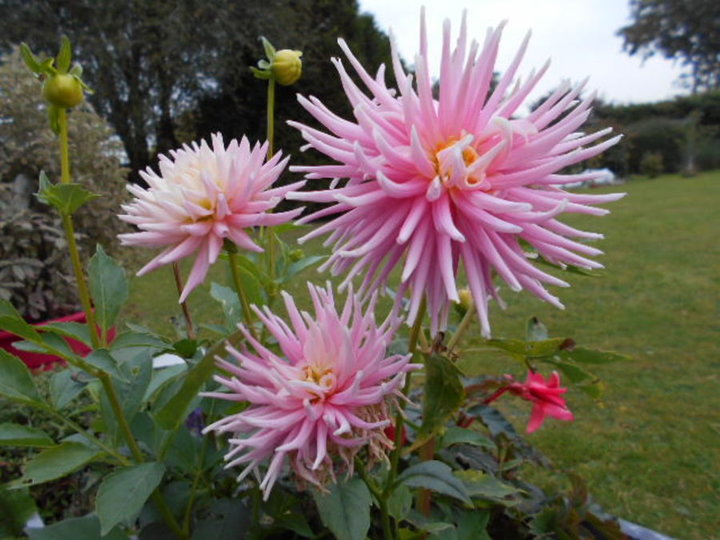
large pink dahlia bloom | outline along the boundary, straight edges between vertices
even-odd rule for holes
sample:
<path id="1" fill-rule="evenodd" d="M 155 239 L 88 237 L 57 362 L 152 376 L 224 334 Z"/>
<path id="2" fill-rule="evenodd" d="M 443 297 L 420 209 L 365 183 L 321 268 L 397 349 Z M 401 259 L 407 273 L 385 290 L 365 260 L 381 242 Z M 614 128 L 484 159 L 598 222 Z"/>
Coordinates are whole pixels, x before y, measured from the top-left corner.
<path id="1" fill-rule="evenodd" d="M 298 214 L 300 210 L 271 214 L 267 212 L 275 207 L 288 192 L 301 186 L 302 182 L 270 189 L 285 167 L 288 159 L 281 160 L 279 153 L 263 164 L 268 148 L 267 143 L 251 147 L 246 137 L 239 141 L 232 139 L 226 148 L 219 133 L 212 136 L 212 148 L 204 141 L 170 152 L 171 157 L 160 156 L 159 175 L 149 168 L 140 174 L 148 184 L 148 189 L 129 184 L 128 189 L 136 198 L 129 204 L 121 206 L 125 212 L 120 219 L 137 226 L 141 231 L 119 235 L 123 245 L 166 248 L 137 273 L 141 275 L 193 254 L 197 255 L 180 298 L 183 302 L 191 291 L 204 280 L 210 265 L 216 261 L 226 239 L 246 250 L 263 251 L 251 239 L 246 229 L 256 226 L 274 225 L 287 222 Z"/>
<path id="2" fill-rule="evenodd" d="M 331 233 L 326 243 L 334 243 L 334 252 L 326 264 L 335 274 L 347 272 L 347 281 L 364 272 L 364 288 L 380 287 L 395 266 L 402 263 L 402 288 L 411 290 L 408 323 L 416 318 L 422 297 L 426 296 L 434 330 L 446 325 L 449 301 L 459 301 L 456 282 L 461 260 L 485 333 L 489 334 L 487 302 L 498 294 L 492 278 L 496 272 L 514 291 L 525 289 L 561 308 L 560 301 L 546 290 L 544 285 L 568 286 L 563 281 L 535 267 L 522 244 L 528 244 L 544 258 L 556 264 L 595 268 L 602 266 L 588 258 L 602 252 L 573 239 L 602 237 L 563 224 L 556 218 L 564 212 L 602 215 L 608 211 L 592 206 L 620 198 L 622 194 L 596 195 L 569 193 L 559 186 L 593 176 L 558 174 L 563 168 L 595 156 L 617 142 L 619 137 L 601 141 L 610 129 L 587 134 L 577 131 L 589 115 L 593 96 L 580 100 L 582 86 L 565 83 L 528 116 L 518 117 L 518 111 L 549 65 L 522 81 L 514 79 L 527 45 L 527 39 L 493 90 L 492 83 L 502 26 L 488 31 L 481 48 L 475 40 L 468 44 L 464 18 L 456 46 L 452 48 L 449 21 L 445 23 L 438 97 L 429 74 L 424 17 L 421 23 L 420 53 L 415 59 L 416 78 L 404 72 L 394 43 L 391 51 L 397 91 L 386 84 L 384 65 L 372 78 L 341 39 L 338 43 L 367 90 L 357 87 L 339 59 L 332 59 L 353 109 L 354 120 L 339 118 L 315 98 L 298 97 L 301 103 L 329 133 L 293 121 L 308 144 L 338 162 L 334 165 L 293 167 L 294 171 L 305 172 L 308 179 L 348 178 L 343 187 L 291 194 L 290 198 L 333 204 L 302 219 L 336 216 L 304 238 Z"/>
<path id="3" fill-rule="evenodd" d="M 283 354 L 278 355 L 263 346 L 246 329 L 241 327 L 254 352 L 247 350 L 240 351 L 228 346 L 228 350 L 238 363 L 218 359 L 218 365 L 230 375 L 214 377 L 229 391 L 207 394 L 218 398 L 251 403 L 248 408 L 208 426 L 205 431 L 228 432 L 234 435 L 230 440 L 231 451 L 226 455 L 227 467 L 246 465 L 238 481 L 253 471 L 257 474 L 264 463 L 269 462 L 260 486 L 267 498 L 288 459 L 299 479 L 322 488 L 328 480 L 334 480 L 338 467 L 352 472 L 354 454 L 367 446 L 370 458 L 381 458 L 392 444 L 382 431 L 390 422 L 390 406 L 400 395 L 406 372 L 421 366 L 409 363 L 410 355 L 387 355 L 387 349 L 401 320 L 392 313 L 379 328 L 374 321 L 374 297 L 369 303 L 364 313 L 359 297 L 350 293 L 341 313 L 337 312 L 331 288 L 322 289 L 309 285 L 316 316 L 298 310 L 291 296 L 282 292 L 292 328 L 267 308 L 254 310 L 276 340 Z"/>

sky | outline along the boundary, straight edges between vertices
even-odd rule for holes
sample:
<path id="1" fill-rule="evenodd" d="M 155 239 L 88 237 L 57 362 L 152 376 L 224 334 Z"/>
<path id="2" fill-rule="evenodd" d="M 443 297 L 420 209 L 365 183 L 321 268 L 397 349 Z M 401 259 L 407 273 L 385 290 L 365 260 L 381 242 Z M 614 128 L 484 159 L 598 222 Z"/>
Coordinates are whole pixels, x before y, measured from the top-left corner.
<path id="1" fill-rule="evenodd" d="M 425 5 L 431 68 L 436 78 L 439 72 L 443 20 L 450 18 L 454 41 L 464 9 L 468 12 L 468 35 L 482 42 L 487 28 L 508 20 L 503 36 L 496 71 L 502 72 L 510 63 L 528 30 L 533 30 L 530 44 L 518 74 L 527 75 L 534 68 L 540 68 L 549 57 L 552 64 L 530 99 L 541 96 L 557 86 L 564 78 L 579 81 L 589 76 L 588 89 L 596 90 L 602 99 L 618 104 L 660 101 L 687 92 L 675 83 L 682 70 L 672 61 L 657 57 L 644 61 L 638 56 L 632 57 L 622 51 L 622 39 L 614 33 L 630 21 L 629 0 L 359 0 L 361 11 L 372 13 L 380 29 L 393 31 L 402 57 L 411 65 L 418 48 L 420 7 Z"/>

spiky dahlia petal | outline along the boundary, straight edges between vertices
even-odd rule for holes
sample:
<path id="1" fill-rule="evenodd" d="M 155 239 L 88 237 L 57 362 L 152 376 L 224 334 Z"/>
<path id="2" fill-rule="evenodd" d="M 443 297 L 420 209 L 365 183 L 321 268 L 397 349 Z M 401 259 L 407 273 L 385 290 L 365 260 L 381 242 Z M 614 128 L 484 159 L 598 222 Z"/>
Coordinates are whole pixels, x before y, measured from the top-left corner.
<path id="1" fill-rule="evenodd" d="M 232 139 L 226 147 L 221 135 L 216 133 L 211 139 L 211 145 L 203 141 L 171 151 L 169 156 L 161 155 L 159 161 L 159 174 L 149 168 L 139 173 L 149 186 L 128 185 L 128 190 L 136 197 L 131 203 L 122 206 L 124 213 L 120 219 L 137 226 L 141 231 L 119 235 L 123 244 L 165 249 L 140 270 L 141 275 L 194 254 L 196 258 L 179 300 L 184 301 L 191 291 L 204 281 L 210 265 L 216 261 L 226 238 L 244 250 L 261 251 L 244 229 L 251 227 L 284 223 L 297 216 L 300 210 L 273 214 L 265 213 L 275 207 L 288 192 L 301 187 L 304 181 L 270 189 L 289 161 L 278 153 L 264 163 L 268 147 L 267 143 L 252 146 L 244 136 L 240 142 Z"/>
<path id="2" fill-rule="evenodd" d="M 415 79 L 404 71 L 393 39 L 391 45 L 396 89 L 386 86 L 383 66 L 374 78 L 366 71 L 342 39 L 339 45 L 365 89 L 356 84 L 340 60 L 333 60 L 345 92 L 353 108 L 354 119 L 341 119 L 315 98 L 298 97 L 302 106 L 327 129 L 327 133 L 294 121 L 308 145 L 338 162 L 334 165 L 292 167 L 309 179 L 346 178 L 346 185 L 318 191 L 289 194 L 289 198 L 331 204 L 302 219 L 306 222 L 323 217 L 332 219 L 307 235 L 306 239 L 329 233 L 326 243 L 334 244 L 334 252 L 324 267 L 347 275 L 345 282 L 364 272 L 364 288 L 381 288 L 395 265 L 402 264 L 401 291 L 410 293 L 409 324 L 416 317 L 422 297 L 426 297 L 434 331 L 445 327 L 449 301 L 457 301 L 457 275 L 463 267 L 475 299 L 485 335 L 489 335 L 488 301 L 499 296 L 492 277 L 495 272 L 514 290 L 524 289 L 560 307 L 560 301 L 546 290 L 544 285 L 567 286 L 565 282 L 535 268 L 522 245 L 528 244 L 553 264 L 596 268 L 600 265 L 588 258 L 601 253 L 577 241 L 601 236 L 575 229 L 557 220 L 564 213 L 606 214 L 594 205 L 614 201 L 623 194 L 590 195 L 565 192 L 559 185 L 593 176 L 560 174 L 562 169 L 590 158 L 617 143 L 620 137 L 607 138 L 610 129 L 588 134 L 578 131 L 589 114 L 594 95 L 578 99 L 586 82 L 573 86 L 566 81 L 525 118 L 517 118 L 517 112 L 548 68 L 547 63 L 523 82 L 514 80 L 529 41 L 527 36 L 510 65 L 491 90 L 503 25 L 488 31 L 482 46 L 468 42 L 464 16 L 456 46 L 452 47 L 449 22 L 445 23 L 440 71 L 439 94 L 435 97 L 427 60 L 427 41 L 423 15 L 419 55 L 415 59 Z"/>

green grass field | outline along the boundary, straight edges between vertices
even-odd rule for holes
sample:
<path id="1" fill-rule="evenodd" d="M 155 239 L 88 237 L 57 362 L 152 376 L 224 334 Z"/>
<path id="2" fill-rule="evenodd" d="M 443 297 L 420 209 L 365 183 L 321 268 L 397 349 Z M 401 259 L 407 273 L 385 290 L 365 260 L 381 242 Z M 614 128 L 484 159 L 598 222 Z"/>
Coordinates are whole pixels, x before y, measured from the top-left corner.
<path id="1" fill-rule="evenodd" d="M 608 269 L 602 279 L 568 275 L 572 288 L 558 291 L 567 309 L 558 311 L 525 293 L 504 292 L 510 308 L 503 312 L 495 307 L 491 318 L 495 336 L 521 337 L 527 317 L 537 315 L 550 329 L 552 335 L 573 337 L 579 344 L 631 354 L 633 362 L 604 366 L 594 371 L 606 381 L 607 390 L 602 402 L 594 402 L 579 391 L 571 391 L 567 399 L 577 418 L 573 424 L 550 421 L 531 438 L 558 466 L 579 472 L 589 483 L 592 494 L 609 512 L 679 538 L 700 539 L 716 538 L 720 529 L 720 254 L 718 239 L 720 235 L 720 171 L 689 178 L 666 176 L 651 180 L 635 180 L 617 189 L 629 192 L 626 198 L 609 206 L 613 214 L 602 218 L 571 216 L 568 223 L 605 234 L 607 238 L 597 244 L 607 253 L 601 259 Z M 179 317 L 170 270 L 160 270 L 154 274 L 135 280 L 130 305 L 125 314 L 127 320 L 141 321 L 155 328 L 168 328 L 170 317 Z M 190 303 L 196 319 L 210 323 L 219 316 L 219 310 L 207 296 L 204 288 L 191 295 Z M 502 373 L 516 368 L 511 363 L 480 357 L 464 362 L 468 371 Z M 321 282 L 328 278 L 309 270 L 292 283 L 292 291 L 301 291 L 305 278 Z M 215 268 L 212 277 L 223 282 L 226 270 Z M 304 249 L 321 254 L 319 242 Z M 473 347 L 472 336 L 463 345 Z"/>

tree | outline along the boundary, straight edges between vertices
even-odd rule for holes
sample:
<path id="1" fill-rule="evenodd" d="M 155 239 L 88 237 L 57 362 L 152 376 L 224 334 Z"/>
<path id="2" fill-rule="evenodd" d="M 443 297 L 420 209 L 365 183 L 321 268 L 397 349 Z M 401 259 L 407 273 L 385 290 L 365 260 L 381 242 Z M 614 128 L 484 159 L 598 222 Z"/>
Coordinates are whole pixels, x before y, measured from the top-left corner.
<path id="1" fill-rule="evenodd" d="M 624 38 L 623 49 L 631 55 L 640 54 L 645 58 L 661 53 L 665 58 L 679 60 L 685 66 L 689 66 L 689 72 L 682 77 L 688 81 L 693 93 L 720 88 L 720 4 L 715 0 L 630 0 L 630 6 L 632 23 L 618 30 L 618 35 Z"/>
<path id="2" fill-rule="evenodd" d="M 357 37 L 355 50 L 363 61 L 368 54 L 373 62 L 388 51 L 386 37 L 376 29 L 371 16 L 359 16 L 357 0 L 217 0 L 209 3 L 198 0 L 76 0 L 72 2 L 61 0 L 0 0 L 0 8 L 5 16 L 0 19 L 0 49 L 8 50 L 14 42 L 26 41 L 35 50 L 52 50 L 63 33 L 73 41 L 76 56 L 85 69 L 85 78 L 96 92 L 89 98 L 96 110 L 108 120 L 121 138 L 131 169 L 135 172 L 151 163 L 155 155 L 177 146 L 185 134 L 195 135 L 198 130 L 187 130 L 187 119 L 223 132 L 258 134 L 261 127 L 254 124 L 264 104 L 265 85 L 252 79 L 248 69 L 263 55 L 258 36 L 265 35 L 278 46 L 304 50 L 307 72 L 317 74 L 304 88 L 317 95 L 326 95 L 328 58 L 339 53 L 334 38 L 350 30 Z M 294 90 L 287 90 L 284 101 L 293 101 Z M 335 92 L 342 93 L 336 80 L 331 80 Z"/>

